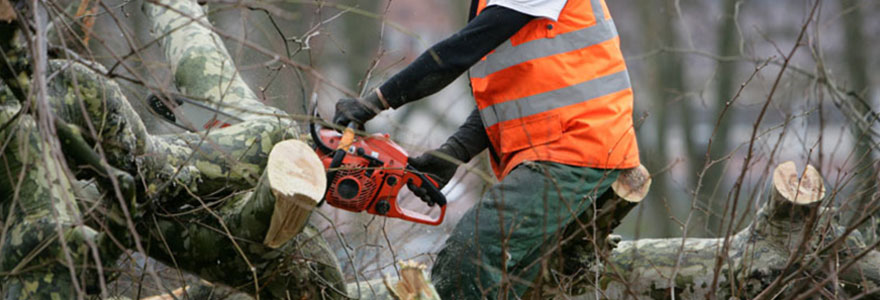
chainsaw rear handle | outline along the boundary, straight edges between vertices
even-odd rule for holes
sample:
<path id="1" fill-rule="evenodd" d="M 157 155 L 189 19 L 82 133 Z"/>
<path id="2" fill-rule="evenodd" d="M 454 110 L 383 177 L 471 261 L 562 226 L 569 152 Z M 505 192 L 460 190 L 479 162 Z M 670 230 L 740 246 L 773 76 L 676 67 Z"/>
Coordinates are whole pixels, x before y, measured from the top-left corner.
<path id="1" fill-rule="evenodd" d="M 419 187 L 425 189 L 427 196 L 429 196 L 432 202 L 439 204 L 441 207 L 446 205 L 447 201 L 444 194 L 440 191 L 439 186 L 434 180 L 416 169 L 411 165 L 407 164 L 406 169 L 411 173 L 416 175 L 420 180 Z"/>
<path id="2" fill-rule="evenodd" d="M 445 218 L 447 206 L 441 206 L 439 215 L 435 218 L 431 218 L 429 215 L 422 213 L 403 208 L 396 204 L 391 206 L 393 210 L 388 212 L 386 216 L 400 219 L 412 222 L 419 223 L 427 225 L 436 226 L 442 223 Z"/>
<path id="3" fill-rule="evenodd" d="M 407 165 L 405 174 L 402 180 L 409 186 L 410 184 L 425 189 L 427 195 L 431 198 L 432 202 L 438 203 L 440 206 L 439 216 L 433 218 L 425 213 L 411 210 L 401 207 L 397 202 L 396 198 L 382 200 L 376 205 L 381 205 L 387 212 L 382 214 L 389 217 L 397 218 L 412 222 L 435 226 L 441 224 L 445 217 L 447 206 L 445 196 L 439 190 L 435 181 L 429 177 L 421 173 L 410 165 Z"/>

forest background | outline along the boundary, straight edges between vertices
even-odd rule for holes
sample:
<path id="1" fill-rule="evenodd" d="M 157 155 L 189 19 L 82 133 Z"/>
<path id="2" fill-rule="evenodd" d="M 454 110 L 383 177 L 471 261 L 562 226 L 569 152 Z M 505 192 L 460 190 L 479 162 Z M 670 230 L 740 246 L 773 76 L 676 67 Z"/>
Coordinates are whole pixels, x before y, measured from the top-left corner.
<path id="1" fill-rule="evenodd" d="M 649 196 L 627 216 L 615 233 L 626 239 L 678 237 L 718 237 L 746 226 L 769 191 L 766 183 L 774 166 L 789 159 L 801 166 L 812 163 L 824 177 L 831 203 L 842 217 L 877 215 L 877 109 L 880 105 L 877 70 L 880 62 L 873 49 L 880 44 L 880 2 L 868 0 L 821 1 L 814 13 L 812 1 L 729 0 L 616 0 L 607 2 L 617 25 L 636 95 L 634 116 L 642 161 L 654 177 Z M 385 81 L 430 46 L 465 26 L 469 0 L 359 0 L 326 2 L 306 1 L 273 1 L 274 11 L 255 9 L 229 1 L 213 1 L 209 16 L 245 81 L 265 103 L 306 119 L 314 97 L 321 115 L 331 117 L 335 101 L 350 91 L 360 95 Z M 339 260 L 348 279 L 373 278 L 393 272 L 395 260 L 412 259 L 429 264 L 460 217 L 493 182 L 485 153 L 460 170 L 444 191 L 450 201 L 448 218 L 439 228 L 351 213 L 323 205 L 320 210 L 332 220 L 312 217 L 339 257 L 344 257 L 343 249 L 350 249 L 355 258 Z M 84 17 L 94 16 L 93 35 L 83 56 L 95 60 L 119 76 L 144 78 L 150 82 L 119 81 L 125 94 L 152 133 L 179 132 L 146 109 L 146 97 L 157 88 L 175 90 L 170 68 L 164 61 L 162 50 L 154 43 L 139 1 L 71 1 L 62 5 L 85 5 Z M 474 104 L 464 77 L 438 94 L 397 110 L 383 113 L 367 125 L 368 132 L 385 132 L 415 155 L 438 146 L 462 123 Z M 249 50 L 252 43 L 311 68 L 324 76 L 322 80 L 278 62 L 278 58 Z M 869 245 L 878 239 L 880 221 L 873 217 L 859 227 Z M 806 36 L 783 72 L 787 56 L 805 27 Z M 412 195 L 404 193 L 405 201 L 419 204 Z M 140 257 L 137 265 L 153 263 Z M 113 68 L 121 63 L 133 68 Z"/>

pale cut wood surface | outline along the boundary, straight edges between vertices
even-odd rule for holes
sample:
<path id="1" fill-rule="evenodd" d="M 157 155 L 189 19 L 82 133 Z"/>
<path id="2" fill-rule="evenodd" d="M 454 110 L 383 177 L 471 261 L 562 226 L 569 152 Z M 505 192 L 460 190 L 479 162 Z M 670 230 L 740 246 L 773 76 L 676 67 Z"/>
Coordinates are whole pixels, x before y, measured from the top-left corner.
<path id="1" fill-rule="evenodd" d="M 321 161 L 313 149 L 303 142 L 296 140 L 288 140 L 276 144 L 270 153 L 267 166 L 267 172 L 269 184 L 276 201 L 269 229 L 264 240 L 264 244 L 273 248 L 277 248 L 301 231 L 315 207 L 323 196 L 326 186 L 325 170 Z"/>

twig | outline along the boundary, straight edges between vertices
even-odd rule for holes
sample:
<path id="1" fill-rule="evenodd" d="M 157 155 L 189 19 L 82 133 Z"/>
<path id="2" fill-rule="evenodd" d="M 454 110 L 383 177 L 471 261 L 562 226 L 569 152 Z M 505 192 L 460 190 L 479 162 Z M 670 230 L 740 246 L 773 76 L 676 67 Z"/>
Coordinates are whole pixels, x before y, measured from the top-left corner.
<path id="1" fill-rule="evenodd" d="M 803 25 L 797 38 L 788 56 L 784 57 L 784 63 L 776 78 L 768 96 L 754 124 L 749 145 L 747 154 L 741 171 L 735 184 L 733 204 L 732 202 L 730 212 L 731 220 L 726 232 L 722 246 L 717 257 L 713 273 L 713 278 L 709 294 L 714 295 L 716 291 L 720 272 L 726 252 L 730 245 L 730 239 L 733 228 L 737 205 L 744 178 L 748 169 L 748 166 L 754 155 L 754 144 L 756 140 L 756 135 L 767 109 L 772 101 L 776 91 L 788 65 L 793 56 L 799 47 L 809 25 L 813 21 L 813 17 L 821 1 L 816 0 L 807 19 Z M 780 284 L 777 279 L 765 291 Z"/>

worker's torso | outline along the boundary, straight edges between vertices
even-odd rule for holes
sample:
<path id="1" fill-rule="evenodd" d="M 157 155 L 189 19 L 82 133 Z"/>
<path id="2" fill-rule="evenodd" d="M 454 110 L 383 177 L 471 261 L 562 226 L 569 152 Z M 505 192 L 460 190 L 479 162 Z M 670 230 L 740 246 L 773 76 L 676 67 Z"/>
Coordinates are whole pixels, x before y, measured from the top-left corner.
<path id="1" fill-rule="evenodd" d="M 535 18 L 507 41 L 485 57 L 470 69 L 471 86 L 495 155 L 493 166 L 500 179 L 519 163 L 528 160 L 550 161 L 579 166 L 614 169 L 636 167 L 639 163 L 638 152 L 632 119 L 633 96 L 616 29 L 603 0 L 568 0 L 557 21 L 544 18 Z M 478 13 L 486 6 L 486 0 L 479 0 Z"/>

